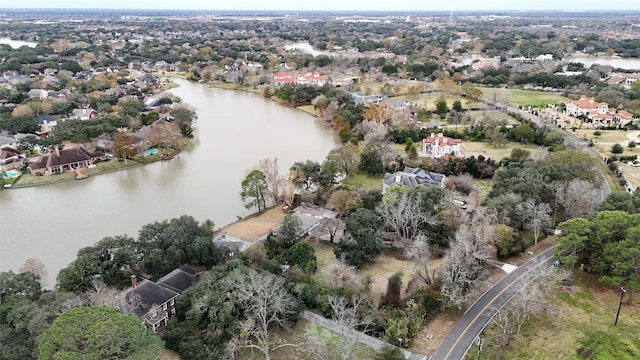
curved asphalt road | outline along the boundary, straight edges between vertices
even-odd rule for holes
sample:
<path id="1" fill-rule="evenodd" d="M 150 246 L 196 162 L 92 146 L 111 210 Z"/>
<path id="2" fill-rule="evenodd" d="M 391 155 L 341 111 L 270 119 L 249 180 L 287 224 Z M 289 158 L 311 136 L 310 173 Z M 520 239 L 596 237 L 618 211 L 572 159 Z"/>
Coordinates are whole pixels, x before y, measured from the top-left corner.
<path id="1" fill-rule="evenodd" d="M 484 329 L 500 309 L 518 292 L 534 279 L 540 275 L 542 271 L 552 266 L 554 260 L 553 253 L 555 246 L 533 258 L 502 279 L 483 295 L 471 306 L 446 337 L 434 355 L 428 359 L 437 360 L 445 359 L 462 360 L 476 338 Z"/>

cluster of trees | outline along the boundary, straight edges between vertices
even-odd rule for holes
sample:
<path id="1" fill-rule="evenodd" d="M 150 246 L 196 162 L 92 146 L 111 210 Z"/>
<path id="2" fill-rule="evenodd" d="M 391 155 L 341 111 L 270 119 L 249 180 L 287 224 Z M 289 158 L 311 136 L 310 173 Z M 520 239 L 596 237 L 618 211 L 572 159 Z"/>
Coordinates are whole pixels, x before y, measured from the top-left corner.
<path id="1" fill-rule="evenodd" d="M 66 357 L 75 358 L 124 358 L 153 359 L 158 358 L 162 347 L 162 341 L 157 335 L 142 326 L 137 316 L 124 313 L 116 307 L 99 306 L 95 300 L 95 292 L 84 294 L 69 293 L 61 290 L 47 291 L 42 289 L 40 281 L 41 272 L 33 272 L 33 267 L 15 275 L 12 271 L 0 273 L 0 341 L 2 342 L 1 357 L 5 359 L 26 359 Z"/>
<path id="2" fill-rule="evenodd" d="M 557 237 L 558 243 L 556 253 L 567 266 L 577 267 L 586 272 L 598 275 L 600 281 L 612 287 L 623 287 L 629 291 L 628 303 L 632 303 L 634 294 L 640 286 L 640 245 L 637 240 L 640 233 L 640 216 L 635 209 L 634 213 L 617 210 L 601 210 L 592 216 L 585 218 L 577 218 L 558 224 L 563 233 Z"/>
<path id="3" fill-rule="evenodd" d="M 143 226 L 137 239 L 124 235 L 103 238 L 94 245 L 80 249 L 76 259 L 60 271 L 57 278 L 59 290 L 74 292 L 84 292 L 91 288 L 97 275 L 106 285 L 118 288 L 127 286 L 131 275 L 149 274 L 156 278 L 161 276 L 181 265 L 186 263 L 196 266 L 210 267 L 225 259 L 225 252 L 212 243 L 213 233 L 199 224 L 193 217 L 185 215 L 168 221 L 151 223 Z"/>

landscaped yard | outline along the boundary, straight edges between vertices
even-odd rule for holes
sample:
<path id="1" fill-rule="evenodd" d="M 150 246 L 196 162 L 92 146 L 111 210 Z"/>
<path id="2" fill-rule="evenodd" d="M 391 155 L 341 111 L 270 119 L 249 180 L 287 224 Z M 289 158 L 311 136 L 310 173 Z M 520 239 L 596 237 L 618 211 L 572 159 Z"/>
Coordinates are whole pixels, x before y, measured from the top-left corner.
<path id="1" fill-rule="evenodd" d="M 588 275 L 577 273 L 573 291 L 558 291 L 554 301 L 558 311 L 532 319 L 524 325 L 520 334 L 514 336 L 510 348 L 503 357 L 512 359 L 640 359 L 640 310 L 637 305 L 622 304 L 618 326 L 613 326 L 620 299 L 620 293 L 614 290 L 602 288 Z M 489 345 L 494 328 L 484 333 L 485 343 L 482 358 L 496 358 Z M 466 358 L 476 359 L 478 349 L 474 346 Z"/>
<path id="2" fill-rule="evenodd" d="M 626 136 L 632 133 L 631 131 L 617 130 L 605 130 L 583 129 L 579 129 L 572 133 L 579 137 L 588 139 L 592 139 L 599 143 L 619 143 L 630 139 Z M 602 135 L 597 136 L 593 134 L 597 131 Z"/>
<path id="3" fill-rule="evenodd" d="M 350 187 L 357 189 L 361 189 L 376 188 L 382 190 L 382 177 L 379 175 L 370 175 L 362 172 L 355 175 L 352 175 L 344 184 Z"/>

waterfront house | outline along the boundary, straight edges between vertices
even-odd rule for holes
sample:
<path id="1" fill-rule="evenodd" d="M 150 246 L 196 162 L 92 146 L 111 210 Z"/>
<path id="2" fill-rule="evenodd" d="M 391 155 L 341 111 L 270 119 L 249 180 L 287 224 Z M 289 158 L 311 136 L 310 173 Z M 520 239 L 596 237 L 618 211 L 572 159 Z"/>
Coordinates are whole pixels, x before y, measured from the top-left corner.
<path id="1" fill-rule="evenodd" d="M 133 313 L 137 315 L 144 326 L 158 333 L 162 332 L 167 325 L 169 318 L 176 314 L 176 298 L 183 292 L 199 281 L 202 272 L 188 265 L 184 265 L 179 268 L 162 277 L 157 283 L 150 280 L 144 279 L 139 282 L 135 275 L 131 275 L 131 288 L 122 293 L 124 302 Z"/>
<path id="2" fill-rule="evenodd" d="M 26 161 L 26 154 L 19 150 L 9 146 L 4 146 L 0 148 L 0 170 L 5 171 L 20 169 L 24 165 Z"/>
<path id="3" fill-rule="evenodd" d="M 67 171 L 71 171 L 92 165 L 98 160 L 107 160 L 103 152 L 89 153 L 83 146 L 74 146 L 76 147 L 66 148 L 61 150 L 57 149 L 49 154 L 43 155 L 29 163 L 30 174 L 35 175 L 49 175 L 62 173 Z"/>

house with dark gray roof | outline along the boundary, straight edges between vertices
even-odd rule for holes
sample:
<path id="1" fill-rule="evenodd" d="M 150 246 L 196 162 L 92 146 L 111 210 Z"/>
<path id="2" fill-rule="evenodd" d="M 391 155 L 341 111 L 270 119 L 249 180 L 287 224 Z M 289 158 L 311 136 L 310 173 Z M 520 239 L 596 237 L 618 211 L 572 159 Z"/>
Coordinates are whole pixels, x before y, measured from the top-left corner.
<path id="1" fill-rule="evenodd" d="M 179 268 L 175 269 L 156 282 L 144 279 L 138 282 L 136 275 L 132 275 L 131 280 L 132 287 L 122 293 L 124 302 L 132 312 L 136 314 L 140 319 L 143 325 L 157 332 L 162 332 L 165 328 L 170 317 L 176 313 L 176 298 L 183 292 L 197 283 L 200 279 L 201 271 L 189 265 L 184 265 Z"/>
<path id="2" fill-rule="evenodd" d="M 418 168 L 405 167 L 403 171 L 399 171 L 393 174 L 389 173 L 386 173 L 383 178 L 383 193 L 385 193 L 387 189 L 395 185 L 402 186 L 406 186 L 413 189 L 419 186 L 436 187 L 444 187 L 444 183 L 446 176 L 442 174 L 431 172 Z"/>

